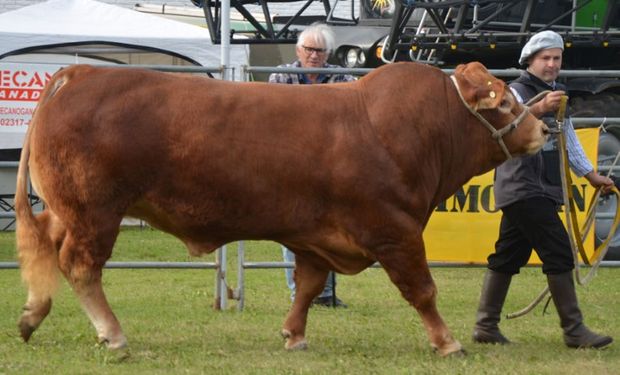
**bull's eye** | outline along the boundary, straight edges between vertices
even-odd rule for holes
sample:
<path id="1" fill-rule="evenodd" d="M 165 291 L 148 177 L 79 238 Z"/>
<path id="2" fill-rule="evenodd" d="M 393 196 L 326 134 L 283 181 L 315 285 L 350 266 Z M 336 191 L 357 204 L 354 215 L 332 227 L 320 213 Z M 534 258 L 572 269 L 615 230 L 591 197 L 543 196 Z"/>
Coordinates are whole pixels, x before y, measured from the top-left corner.
<path id="1" fill-rule="evenodd" d="M 508 100 L 504 99 L 500 102 L 500 108 L 505 109 L 510 107 L 510 104 Z"/>

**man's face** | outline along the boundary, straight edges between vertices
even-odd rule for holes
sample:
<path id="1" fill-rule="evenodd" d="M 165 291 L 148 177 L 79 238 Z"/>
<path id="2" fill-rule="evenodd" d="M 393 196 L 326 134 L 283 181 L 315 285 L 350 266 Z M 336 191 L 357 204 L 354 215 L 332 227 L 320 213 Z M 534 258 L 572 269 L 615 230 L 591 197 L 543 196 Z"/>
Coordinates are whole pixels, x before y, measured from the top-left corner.
<path id="1" fill-rule="evenodd" d="M 301 63 L 301 67 L 307 68 L 311 68 L 322 67 L 325 63 L 327 59 L 327 52 L 325 46 L 312 40 L 305 40 L 301 46 L 296 47 L 296 54 L 298 59 Z"/>
<path id="2" fill-rule="evenodd" d="M 529 59 L 529 66 L 527 70 L 545 82 L 550 83 L 556 80 L 560 72 L 562 61 L 562 48 L 552 48 L 550 49 L 545 49 L 538 52 Z"/>

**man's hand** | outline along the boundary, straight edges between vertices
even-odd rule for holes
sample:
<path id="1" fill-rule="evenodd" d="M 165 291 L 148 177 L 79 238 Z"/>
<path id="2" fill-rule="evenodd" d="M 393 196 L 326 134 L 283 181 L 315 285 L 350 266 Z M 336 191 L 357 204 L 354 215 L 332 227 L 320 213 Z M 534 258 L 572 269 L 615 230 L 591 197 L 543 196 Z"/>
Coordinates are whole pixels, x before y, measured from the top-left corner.
<path id="1" fill-rule="evenodd" d="M 589 182 L 592 186 L 596 188 L 601 187 L 601 192 L 604 194 L 610 192 L 614 185 L 614 181 L 607 177 L 601 175 L 594 171 L 592 171 L 584 176 Z"/>
<path id="2" fill-rule="evenodd" d="M 536 118 L 541 118 L 543 114 L 550 112 L 556 112 L 559 108 L 562 96 L 567 94 L 563 91 L 557 90 L 559 91 L 553 91 L 549 93 L 541 100 L 534 104 L 530 107 L 530 111 Z"/>

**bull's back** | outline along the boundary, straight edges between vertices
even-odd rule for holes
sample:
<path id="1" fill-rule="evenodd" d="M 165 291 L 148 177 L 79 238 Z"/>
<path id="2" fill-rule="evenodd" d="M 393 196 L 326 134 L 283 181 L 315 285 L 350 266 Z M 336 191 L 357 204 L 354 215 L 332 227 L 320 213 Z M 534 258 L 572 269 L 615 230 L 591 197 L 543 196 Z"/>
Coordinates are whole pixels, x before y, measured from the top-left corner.
<path id="1" fill-rule="evenodd" d="M 251 149 L 255 143 L 265 142 L 294 144 L 303 139 L 337 131 L 339 126 L 348 126 L 352 123 L 350 115 L 359 112 L 361 104 L 355 90 L 345 84 L 334 87 L 304 87 L 288 85 L 246 84 L 232 83 L 209 79 L 148 71 L 110 68 L 95 68 L 87 66 L 73 66 L 58 73 L 51 82 L 37 110 L 41 115 L 41 125 L 37 126 L 35 137 L 51 142 L 57 136 L 79 140 L 75 143 L 64 142 L 78 153 L 83 144 L 124 147 L 124 152 L 131 152 L 126 145 L 155 147 L 173 157 L 177 146 L 192 149 L 196 146 L 213 145 L 212 139 L 244 143 Z M 203 147 L 202 153 L 210 153 Z"/>
<path id="2" fill-rule="evenodd" d="M 155 217 L 167 210 L 168 221 L 213 222 L 223 217 L 241 220 L 254 212 L 264 215 L 281 215 L 291 209 L 290 201 L 299 202 L 330 190 L 334 175 L 332 165 L 336 159 L 353 160 L 364 147 L 359 138 L 364 124 L 357 115 L 363 110 L 356 84 L 322 85 L 318 87 L 266 84 L 242 84 L 149 71 L 81 66 L 72 66 L 55 75 L 42 98 L 32 136 L 33 158 L 31 165 L 38 189 L 50 207 L 58 211 L 75 208 L 70 202 L 79 202 L 89 207 L 104 207 L 122 212 L 129 210 Z M 320 207 L 304 207 L 305 212 L 317 213 Z M 272 202 L 268 211 L 256 201 Z"/>

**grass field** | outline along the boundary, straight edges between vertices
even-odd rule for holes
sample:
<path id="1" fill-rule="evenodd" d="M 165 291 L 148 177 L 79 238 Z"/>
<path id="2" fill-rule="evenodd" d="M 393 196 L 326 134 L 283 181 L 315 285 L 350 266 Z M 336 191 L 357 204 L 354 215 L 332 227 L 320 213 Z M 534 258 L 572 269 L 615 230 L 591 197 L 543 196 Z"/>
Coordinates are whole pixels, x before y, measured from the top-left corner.
<path id="1" fill-rule="evenodd" d="M 620 374 L 620 343 L 615 343 L 607 350 L 571 350 L 563 345 L 557 316 L 553 307 L 543 316 L 541 306 L 525 317 L 502 322 L 503 332 L 516 343 L 505 347 L 472 344 L 470 339 L 484 268 L 434 268 L 432 272 L 439 290 L 438 303 L 444 319 L 468 352 L 465 358 L 440 358 L 432 353 L 418 315 L 405 302 L 381 269 L 369 269 L 356 276 L 339 276 L 338 295 L 349 304 L 349 309 L 314 308 L 310 311 L 307 334 L 310 349 L 304 352 L 285 352 L 279 332 L 289 304 L 288 294 L 281 269 L 246 271 L 246 303 L 244 312 L 236 312 L 234 300 L 229 311 L 213 311 L 214 270 L 133 270 L 107 269 L 104 274 L 104 282 L 109 300 L 122 325 L 130 345 L 129 357 L 122 360 L 115 354 L 95 344 L 95 332 L 66 283 L 57 295 L 51 313 L 27 344 L 21 342 L 16 326 L 26 295 L 17 270 L 0 270 L 0 374 L 387 374 Z M 601 269 L 592 284 L 577 288 L 586 320 L 591 327 L 620 339 L 620 269 Z M 189 257 L 180 241 L 156 231 L 131 229 L 121 232 L 112 260 L 187 261 Z M 526 305 L 545 285 L 539 268 L 527 268 L 514 279 L 506 304 L 506 312 L 512 312 Z M 248 242 L 247 261 L 280 260 L 279 246 L 269 242 Z M 14 233 L 0 231 L 0 261 L 14 261 Z M 234 272 L 228 272 L 232 287 L 236 285 Z M 229 269 L 234 271 L 235 257 L 231 256 Z"/>

